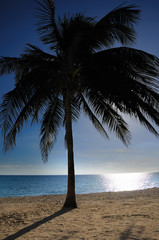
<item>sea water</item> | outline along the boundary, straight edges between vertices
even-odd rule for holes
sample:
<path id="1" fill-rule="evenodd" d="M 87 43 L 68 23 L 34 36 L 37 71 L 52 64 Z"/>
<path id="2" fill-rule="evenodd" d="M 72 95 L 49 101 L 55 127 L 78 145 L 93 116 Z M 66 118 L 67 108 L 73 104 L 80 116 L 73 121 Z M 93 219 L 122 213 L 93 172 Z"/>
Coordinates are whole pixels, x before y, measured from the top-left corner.
<path id="1" fill-rule="evenodd" d="M 159 187 L 159 173 L 125 173 L 121 174 L 96 175 L 76 175 L 76 193 L 81 194 L 101 192 L 112 192 L 121 191 L 138 190 L 150 188 Z M 67 176 L 63 175 L 46 176 L 15 176 L 9 175 L 11 176 L 6 176 L 0 175 L 0 197 L 26 196 L 32 196 L 66 194 L 67 188 Z"/>

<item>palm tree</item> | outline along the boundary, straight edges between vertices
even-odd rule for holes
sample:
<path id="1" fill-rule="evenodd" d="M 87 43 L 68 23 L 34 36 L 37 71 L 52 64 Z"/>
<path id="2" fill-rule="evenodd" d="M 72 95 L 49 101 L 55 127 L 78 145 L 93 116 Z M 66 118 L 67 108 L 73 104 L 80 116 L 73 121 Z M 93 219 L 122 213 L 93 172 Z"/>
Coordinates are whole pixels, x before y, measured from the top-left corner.
<path id="1" fill-rule="evenodd" d="M 125 46 L 132 44 L 135 40 L 135 34 L 134 25 L 139 18 L 140 12 L 135 5 L 122 5 L 113 10 L 98 21 L 94 18 L 87 17 L 81 13 L 55 18 L 55 9 L 53 0 L 36 0 L 37 6 L 37 19 L 38 17 L 37 29 L 41 40 L 44 44 L 48 44 L 51 52 L 47 53 L 29 43 L 24 53 L 18 58 L 4 57 L 0 58 L 0 75 L 15 72 L 15 88 L 4 95 L 3 102 L 0 107 L 0 119 L 2 131 L 4 138 L 4 152 L 16 145 L 16 136 L 20 131 L 26 121 L 40 121 L 41 125 L 40 139 L 40 147 L 43 161 L 47 161 L 49 152 L 52 148 L 55 142 L 59 128 L 63 125 L 65 126 L 65 138 L 68 155 L 68 186 L 67 195 L 64 207 L 77 207 L 75 195 L 75 184 L 74 161 L 72 127 L 72 122 L 78 120 L 81 110 L 89 117 L 95 127 L 104 137 L 108 138 L 108 134 L 104 127 L 107 125 L 109 130 L 113 132 L 128 146 L 131 136 L 123 114 L 128 114 L 134 117 L 150 131 L 157 136 L 159 135 L 154 125 L 159 126 L 159 117 L 158 70 L 159 62 L 158 58 L 143 51 L 127 47 L 112 48 L 114 43 L 118 42 Z"/>

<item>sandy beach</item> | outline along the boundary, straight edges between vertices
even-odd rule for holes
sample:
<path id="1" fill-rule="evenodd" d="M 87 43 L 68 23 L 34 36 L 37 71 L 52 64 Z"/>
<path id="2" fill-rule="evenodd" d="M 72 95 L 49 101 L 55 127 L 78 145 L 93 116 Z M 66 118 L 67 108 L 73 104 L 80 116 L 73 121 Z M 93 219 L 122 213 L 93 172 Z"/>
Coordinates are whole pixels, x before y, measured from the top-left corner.
<path id="1" fill-rule="evenodd" d="M 61 210 L 65 197 L 64 195 L 55 195 L 31 197 L 20 197 L 0 198 L 0 239 L 26 239 L 30 240 L 34 239 L 38 240 L 43 239 L 55 240 L 78 239 L 85 240 L 89 239 L 104 240 L 125 240 L 130 239 L 155 240 L 159 240 L 159 189 L 156 188 L 146 190 L 110 193 L 101 193 L 77 195 L 78 208 L 73 210 Z"/>

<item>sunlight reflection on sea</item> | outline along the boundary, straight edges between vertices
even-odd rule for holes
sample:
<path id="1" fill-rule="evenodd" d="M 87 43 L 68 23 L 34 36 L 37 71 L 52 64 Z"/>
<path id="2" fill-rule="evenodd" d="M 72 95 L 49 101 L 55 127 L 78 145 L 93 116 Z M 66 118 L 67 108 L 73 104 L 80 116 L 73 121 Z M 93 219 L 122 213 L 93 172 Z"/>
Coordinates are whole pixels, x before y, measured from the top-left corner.
<path id="1" fill-rule="evenodd" d="M 151 175 L 150 173 L 124 173 L 120 174 L 115 174 L 105 175 L 101 176 L 103 183 L 104 188 L 105 186 L 106 191 L 123 191 L 136 190 L 148 188 L 151 188 L 155 186 L 155 183 L 152 181 L 150 181 Z"/>

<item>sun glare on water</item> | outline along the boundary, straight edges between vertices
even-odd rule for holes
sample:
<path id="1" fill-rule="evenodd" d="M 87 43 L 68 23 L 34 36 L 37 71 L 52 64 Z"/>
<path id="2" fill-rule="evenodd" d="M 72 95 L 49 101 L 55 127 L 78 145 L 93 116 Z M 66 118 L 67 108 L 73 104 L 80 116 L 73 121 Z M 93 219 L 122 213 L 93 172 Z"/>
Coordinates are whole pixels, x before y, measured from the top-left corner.
<path id="1" fill-rule="evenodd" d="M 146 186 L 149 179 L 149 173 L 123 173 L 121 174 L 115 174 L 103 175 L 102 177 L 103 185 L 105 185 L 105 187 L 111 191 L 127 191 L 132 190 L 145 189 L 145 185 Z"/>

